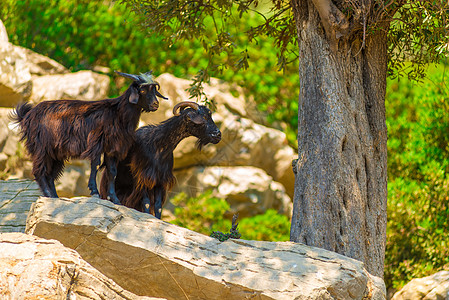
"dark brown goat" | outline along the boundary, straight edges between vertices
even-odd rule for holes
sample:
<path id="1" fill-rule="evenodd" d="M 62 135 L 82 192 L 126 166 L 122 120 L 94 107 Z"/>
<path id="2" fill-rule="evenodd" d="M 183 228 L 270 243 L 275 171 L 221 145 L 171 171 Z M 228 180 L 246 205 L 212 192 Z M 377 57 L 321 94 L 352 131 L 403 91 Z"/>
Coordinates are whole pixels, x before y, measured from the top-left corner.
<path id="1" fill-rule="evenodd" d="M 161 218 L 162 205 L 165 201 L 167 192 L 171 189 L 175 182 L 175 178 L 173 174 L 173 152 L 180 141 L 189 136 L 194 136 L 198 138 L 197 145 L 199 149 L 209 143 L 218 143 L 221 139 L 221 133 L 211 118 L 211 112 L 207 107 L 186 101 L 177 104 L 173 110 L 175 116 L 157 125 L 148 125 L 137 130 L 135 143 L 129 152 L 125 160 L 118 162 L 118 173 L 115 183 L 118 197 L 123 205 L 145 212 L 154 214 L 157 218 Z M 107 188 L 110 184 L 109 177 L 103 174 L 100 186 L 100 196 L 105 197 L 107 193 Z"/>
<path id="2" fill-rule="evenodd" d="M 157 110 L 159 104 L 156 96 L 164 98 L 158 91 L 159 84 L 152 80 L 151 72 L 139 75 L 117 72 L 118 75 L 134 80 L 124 94 L 116 98 L 96 101 L 64 100 L 45 101 L 33 106 L 27 103 L 17 105 L 12 117 L 20 125 L 21 135 L 21 140 L 25 140 L 25 145 L 31 156 L 33 164 L 32 172 L 44 196 L 49 197 L 57 197 L 54 181 L 58 179 L 62 173 L 65 161 L 71 158 L 87 159 L 91 161 L 91 172 L 88 185 L 92 195 L 98 195 L 96 180 L 97 171 L 103 153 L 108 177 L 112 179 L 108 189 L 108 198 L 116 204 L 120 203 L 116 195 L 113 180 L 116 176 L 118 161 L 124 159 L 135 138 L 135 132 L 142 110 L 148 112 Z"/>

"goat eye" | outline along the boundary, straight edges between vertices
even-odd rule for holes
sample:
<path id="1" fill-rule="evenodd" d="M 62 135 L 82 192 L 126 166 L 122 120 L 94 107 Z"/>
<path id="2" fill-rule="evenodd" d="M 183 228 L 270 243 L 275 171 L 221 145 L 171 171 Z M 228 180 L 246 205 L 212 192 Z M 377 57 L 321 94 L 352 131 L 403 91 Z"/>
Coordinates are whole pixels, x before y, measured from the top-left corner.
<path id="1" fill-rule="evenodd" d="M 145 94 L 147 92 L 144 90 L 140 90 L 141 95 L 142 94 Z"/>

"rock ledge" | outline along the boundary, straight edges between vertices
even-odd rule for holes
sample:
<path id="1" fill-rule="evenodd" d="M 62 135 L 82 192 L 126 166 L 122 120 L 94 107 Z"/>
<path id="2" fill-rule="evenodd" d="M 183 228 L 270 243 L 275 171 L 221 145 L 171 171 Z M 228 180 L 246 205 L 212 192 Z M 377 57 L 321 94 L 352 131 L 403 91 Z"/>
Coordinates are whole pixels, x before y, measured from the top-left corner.
<path id="1" fill-rule="evenodd" d="M 127 290 L 139 295 L 163 297 L 170 299 L 199 299 L 386 299 L 385 287 L 382 280 L 370 275 L 364 268 L 361 262 L 325 250 L 291 242 L 269 242 L 238 240 L 230 240 L 223 243 L 204 235 L 158 220 L 151 216 L 120 206 L 115 206 L 111 202 L 95 198 L 52 199 L 47 198 L 40 198 L 32 207 L 27 222 L 27 232 L 45 238 L 58 240 L 64 245 L 77 251 L 86 261 Z"/>

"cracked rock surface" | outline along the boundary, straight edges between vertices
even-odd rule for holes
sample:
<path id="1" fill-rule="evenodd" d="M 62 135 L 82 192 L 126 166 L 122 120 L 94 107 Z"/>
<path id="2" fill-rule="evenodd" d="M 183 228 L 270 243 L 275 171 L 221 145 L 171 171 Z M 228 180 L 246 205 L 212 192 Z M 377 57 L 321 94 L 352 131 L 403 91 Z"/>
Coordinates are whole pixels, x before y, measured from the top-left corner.
<path id="1" fill-rule="evenodd" d="M 80 299 L 98 300 L 103 299 L 117 300 L 122 299 L 152 299 L 148 297 L 142 297 L 125 290 L 87 263 L 74 251 L 65 247 L 57 241 L 44 239 L 20 233 L 1 233 L 0 238 L 0 299 Z"/>
<path id="2" fill-rule="evenodd" d="M 159 220 L 153 217 L 122 206 L 117 206 L 108 201 L 95 198 L 82 198 L 62 199 L 40 198 L 32 207 L 27 222 L 27 232 L 45 238 L 58 240 L 67 247 L 74 249 L 90 264 L 124 288 L 136 294 L 171 299 L 354 299 L 385 299 L 385 287 L 382 279 L 370 275 L 364 268 L 363 263 L 329 251 L 291 242 L 270 242 L 239 240 L 229 240 L 222 243 L 215 239 Z"/>
<path id="3" fill-rule="evenodd" d="M 0 180 L 0 232 L 25 232 L 26 219 L 31 206 L 41 194 L 37 185 L 34 181 L 28 180 L 17 180 L 4 181 Z"/>

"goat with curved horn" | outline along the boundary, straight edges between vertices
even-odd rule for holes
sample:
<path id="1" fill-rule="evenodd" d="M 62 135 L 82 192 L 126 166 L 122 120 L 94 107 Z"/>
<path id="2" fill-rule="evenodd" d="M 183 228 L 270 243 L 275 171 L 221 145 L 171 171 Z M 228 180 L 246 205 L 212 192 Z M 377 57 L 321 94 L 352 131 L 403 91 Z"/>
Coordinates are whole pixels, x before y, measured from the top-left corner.
<path id="1" fill-rule="evenodd" d="M 136 131 L 136 138 L 126 158 L 118 163 L 116 182 L 118 199 L 124 205 L 146 213 L 150 213 L 161 220 L 162 207 L 166 199 L 167 194 L 176 182 L 173 172 L 174 157 L 173 152 L 179 143 L 184 139 L 190 136 L 194 136 L 198 139 L 196 144 L 199 150 L 205 145 L 211 143 L 215 144 L 221 141 L 221 132 L 212 118 L 212 113 L 206 106 L 188 101 L 177 103 L 174 109 L 175 116 L 168 119 L 157 125 L 149 125 L 142 127 Z M 103 174 L 100 187 L 100 194 L 102 198 L 107 198 L 107 188 L 110 184 L 111 178 Z M 183 109 L 189 107 L 193 109 Z"/>
<path id="2" fill-rule="evenodd" d="M 197 103 L 189 101 L 184 101 L 175 105 L 173 109 L 173 115 L 178 116 L 179 116 L 181 111 L 187 107 L 190 107 L 194 109 L 194 110 L 198 110 L 199 109 L 199 105 Z M 177 113 L 178 107 L 180 111 L 178 112 Z"/>

